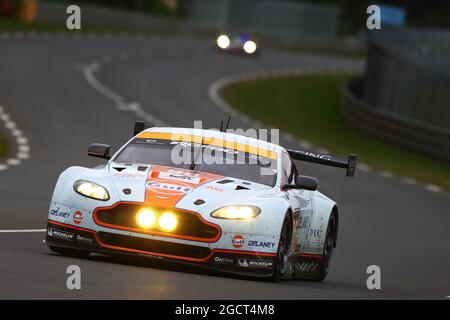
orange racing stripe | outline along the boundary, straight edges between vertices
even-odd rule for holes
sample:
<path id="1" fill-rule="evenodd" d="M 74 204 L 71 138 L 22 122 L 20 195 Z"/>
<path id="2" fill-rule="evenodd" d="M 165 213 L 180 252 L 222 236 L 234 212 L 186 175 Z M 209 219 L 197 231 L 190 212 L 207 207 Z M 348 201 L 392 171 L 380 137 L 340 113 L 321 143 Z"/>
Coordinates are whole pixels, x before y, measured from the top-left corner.
<path id="1" fill-rule="evenodd" d="M 240 151 L 257 155 L 273 159 L 277 159 L 277 152 L 269 150 L 259 147 L 249 146 L 251 145 L 235 142 L 237 141 L 223 140 L 218 138 L 197 136 L 194 135 L 171 133 L 143 132 L 136 136 L 142 139 L 157 139 L 187 142 L 195 143 L 214 146 L 234 150 Z"/>

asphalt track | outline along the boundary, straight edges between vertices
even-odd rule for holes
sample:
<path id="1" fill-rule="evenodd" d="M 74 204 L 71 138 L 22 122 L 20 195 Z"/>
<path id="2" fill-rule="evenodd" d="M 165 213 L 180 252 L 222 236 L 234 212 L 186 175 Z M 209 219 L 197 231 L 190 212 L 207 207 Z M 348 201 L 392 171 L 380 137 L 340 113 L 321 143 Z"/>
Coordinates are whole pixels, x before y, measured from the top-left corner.
<path id="1" fill-rule="evenodd" d="M 203 120 L 205 127 L 217 127 L 226 114 L 211 103 L 208 94 L 209 84 L 221 77 L 243 72 L 281 68 L 312 67 L 362 68 L 362 63 L 358 61 L 291 55 L 266 51 L 259 60 L 217 54 L 208 43 L 181 39 L 98 37 L 76 39 L 50 36 L 45 38 L 13 38 L 0 40 L 0 103 L 25 134 L 31 147 L 30 159 L 0 172 L 0 230 L 44 229 L 52 190 L 60 172 L 69 166 L 76 165 L 92 166 L 102 161 L 87 158 L 87 146 L 92 142 L 110 143 L 114 150 L 130 137 L 136 113 L 118 109 L 117 103 L 101 94 L 89 84 L 80 68 L 87 65 L 99 65 L 95 74 L 97 80 L 129 103 L 138 103 L 145 113 L 174 126 L 192 126 L 194 120 Z M 432 298 L 443 299 L 450 295 L 450 198 L 448 194 L 432 192 L 420 185 L 410 184 L 372 172 L 358 171 L 355 179 L 348 179 L 342 170 L 299 164 L 301 171 L 319 178 L 319 189 L 336 200 L 341 208 L 339 242 L 328 278 L 322 283 L 303 281 L 285 281 L 273 283 L 196 270 L 189 267 L 142 260 L 95 255 L 88 259 L 68 258 L 51 253 L 42 243 L 43 232 L 0 233 L 0 298 L 53 299 L 63 298 L 226 299 Z M 82 272 L 82 289 L 71 291 L 66 288 L 66 267 L 73 264 L 80 265 Z M 374 263 L 382 269 L 382 290 L 368 290 L 366 286 L 366 268 Z M 232 127 L 246 127 L 239 119 L 232 119 Z"/>

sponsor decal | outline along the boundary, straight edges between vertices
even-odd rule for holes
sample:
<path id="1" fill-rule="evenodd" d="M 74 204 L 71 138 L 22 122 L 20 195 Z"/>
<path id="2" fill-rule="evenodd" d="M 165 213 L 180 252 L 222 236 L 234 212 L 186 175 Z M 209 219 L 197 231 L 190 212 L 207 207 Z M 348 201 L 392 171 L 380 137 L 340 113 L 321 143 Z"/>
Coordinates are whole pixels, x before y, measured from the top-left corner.
<path id="1" fill-rule="evenodd" d="M 304 216 L 306 217 L 301 216 L 300 219 L 299 227 L 301 228 L 305 228 L 309 226 L 309 221 L 310 217 L 308 216 Z"/>
<path id="2" fill-rule="evenodd" d="M 234 263 L 234 259 L 230 258 L 216 256 L 214 259 L 214 263 L 221 264 L 225 264 L 232 265 Z"/>
<path id="3" fill-rule="evenodd" d="M 49 214 L 57 217 L 61 217 L 65 219 L 68 219 L 70 217 L 70 213 L 69 212 L 61 211 L 60 207 L 55 208 L 57 209 L 51 209 Z"/>
<path id="4" fill-rule="evenodd" d="M 208 189 L 218 192 L 223 192 L 224 190 L 220 188 L 213 186 L 207 186 L 206 189 Z"/>
<path id="5" fill-rule="evenodd" d="M 83 218 L 82 212 L 80 211 L 76 211 L 73 216 L 73 222 L 77 225 L 79 225 L 81 222 Z"/>
<path id="6" fill-rule="evenodd" d="M 257 241 L 251 240 L 249 241 L 248 242 L 248 246 L 252 247 L 265 248 L 274 248 L 276 243 L 267 241 Z"/>
<path id="7" fill-rule="evenodd" d="M 273 264 L 273 262 L 272 261 L 264 260 L 259 260 L 243 258 L 239 258 L 238 260 L 238 264 L 240 267 L 257 268 L 265 268 L 269 269 L 272 268 Z"/>
<path id="8" fill-rule="evenodd" d="M 83 242 L 81 243 L 91 244 L 93 243 L 93 239 L 89 237 L 85 237 L 80 235 L 77 235 L 76 238 L 77 242 Z"/>
<path id="9" fill-rule="evenodd" d="M 320 238 L 323 236 L 323 230 L 317 229 L 311 229 L 310 232 L 310 236 Z"/>
<path id="10" fill-rule="evenodd" d="M 146 178 L 147 174 L 143 172 L 135 171 L 137 172 L 129 172 L 123 171 L 121 172 L 117 172 L 113 175 L 116 177 L 127 178 Z"/>
<path id="11" fill-rule="evenodd" d="M 70 241 L 74 241 L 75 238 L 73 233 L 71 233 L 64 231 L 56 229 L 50 228 L 48 228 L 47 232 L 48 236 L 61 239 L 64 240 Z"/>
<path id="12" fill-rule="evenodd" d="M 199 184 L 200 182 L 200 178 L 196 176 L 192 175 L 190 175 L 182 171 L 176 172 L 178 171 L 174 171 L 170 172 L 159 172 L 158 177 L 163 179 L 175 181 L 191 183 L 192 184 Z"/>
<path id="13" fill-rule="evenodd" d="M 308 242 L 309 243 L 305 244 L 301 251 L 303 252 L 301 253 L 314 254 L 320 254 L 321 256 L 323 249 L 323 244 L 318 243 Z"/>
<path id="14" fill-rule="evenodd" d="M 244 239 L 242 235 L 235 235 L 231 241 L 232 244 L 234 248 L 240 248 L 242 247 L 244 243 Z"/>
<path id="15" fill-rule="evenodd" d="M 138 253 L 138 256 L 141 257 L 151 259 L 161 259 L 159 260 L 163 259 L 163 257 L 150 254 Z"/>
<path id="16" fill-rule="evenodd" d="M 174 184 L 156 181 L 157 180 L 150 181 L 148 181 L 146 185 L 149 190 L 154 192 L 157 193 L 167 195 L 180 195 L 185 194 L 193 190 L 188 185 Z"/>

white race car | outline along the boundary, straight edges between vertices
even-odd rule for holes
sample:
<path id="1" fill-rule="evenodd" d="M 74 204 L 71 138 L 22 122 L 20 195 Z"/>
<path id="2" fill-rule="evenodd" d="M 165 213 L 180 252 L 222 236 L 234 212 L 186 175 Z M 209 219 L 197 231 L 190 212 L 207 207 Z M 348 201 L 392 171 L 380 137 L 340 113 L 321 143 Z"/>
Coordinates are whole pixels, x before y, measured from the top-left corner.
<path id="1" fill-rule="evenodd" d="M 69 256 L 86 257 L 92 252 L 129 254 L 186 263 L 233 273 L 272 278 L 297 278 L 321 281 L 327 276 L 332 252 L 337 242 L 339 216 L 336 203 L 316 190 L 317 182 L 315 178 L 299 175 L 293 159 L 314 162 L 348 169 L 347 176 L 353 176 L 357 156 L 341 157 L 285 149 L 275 144 L 239 135 L 217 131 L 180 128 L 144 128 L 144 123 L 136 122 L 134 137 L 113 156 L 109 156 L 109 146 L 95 143 L 89 147 L 89 155 L 110 160 L 105 164 L 94 168 L 70 167 L 59 176 L 50 205 L 45 243 L 55 252 Z"/>

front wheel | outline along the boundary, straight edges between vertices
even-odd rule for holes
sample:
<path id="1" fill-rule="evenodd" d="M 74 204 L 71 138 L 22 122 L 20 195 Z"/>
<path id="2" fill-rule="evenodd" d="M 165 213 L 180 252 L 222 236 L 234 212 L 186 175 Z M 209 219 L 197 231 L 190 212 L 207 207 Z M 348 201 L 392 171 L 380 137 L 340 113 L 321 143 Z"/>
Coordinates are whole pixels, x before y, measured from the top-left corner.
<path id="1" fill-rule="evenodd" d="M 64 248 L 59 247 L 49 246 L 50 250 L 51 250 L 56 253 L 66 256 L 68 256 L 78 258 L 87 258 L 90 254 L 90 252 L 88 251 L 74 249 Z"/>
<path id="2" fill-rule="evenodd" d="M 288 258 L 289 258 L 290 247 L 292 238 L 292 222 L 291 217 L 288 213 L 284 220 L 283 225 L 281 231 L 279 243 L 274 263 L 274 271 L 272 277 L 271 275 L 271 280 L 275 282 L 279 281 L 283 277 L 287 271 L 289 266 Z"/>

